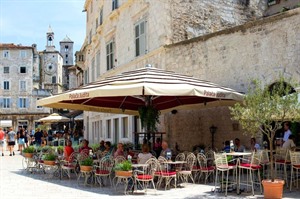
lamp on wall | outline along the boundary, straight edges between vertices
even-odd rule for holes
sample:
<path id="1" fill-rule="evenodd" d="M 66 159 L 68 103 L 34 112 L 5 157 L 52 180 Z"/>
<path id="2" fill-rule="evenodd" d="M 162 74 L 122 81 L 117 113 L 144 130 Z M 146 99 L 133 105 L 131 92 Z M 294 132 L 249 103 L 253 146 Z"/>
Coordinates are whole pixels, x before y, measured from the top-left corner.
<path id="1" fill-rule="evenodd" d="M 213 150 L 214 148 L 214 134 L 216 133 L 217 129 L 217 127 L 213 125 L 209 128 L 212 138 L 211 142 L 213 142 L 211 144 Z"/>

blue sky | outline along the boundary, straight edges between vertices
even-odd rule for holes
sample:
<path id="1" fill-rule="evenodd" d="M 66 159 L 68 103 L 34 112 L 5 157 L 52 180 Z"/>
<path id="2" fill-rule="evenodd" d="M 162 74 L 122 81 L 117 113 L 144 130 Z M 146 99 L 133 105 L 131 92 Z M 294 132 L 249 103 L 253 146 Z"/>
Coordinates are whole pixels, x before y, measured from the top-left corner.
<path id="1" fill-rule="evenodd" d="M 55 35 L 54 41 L 56 49 L 59 50 L 59 41 L 63 40 L 67 34 L 74 43 L 74 52 L 80 50 L 81 46 L 83 43 L 85 35 L 85 26 L 86 16 L 85 12 L 82 12 L 85 0 L 0 0 L 0 43 L 12 43 L 32 46 L 31 45 L 35 42 L 39 51 L 45 50 L 46 40 L 46 33 L 50 24 Z"/>

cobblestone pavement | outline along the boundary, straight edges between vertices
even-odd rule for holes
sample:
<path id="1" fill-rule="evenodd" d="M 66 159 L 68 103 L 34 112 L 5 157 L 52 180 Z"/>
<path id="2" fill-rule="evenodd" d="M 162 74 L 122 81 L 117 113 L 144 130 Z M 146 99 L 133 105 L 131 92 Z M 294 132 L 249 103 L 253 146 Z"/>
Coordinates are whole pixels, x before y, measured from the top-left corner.
<path id="1" fill-rule="evenodd" d="M 173 188 L 170 190 L 157 190 L 156 192 L 152 189 L 148 189 L 147 195 L 143 192 L 133 194 L 124 195 L 122 185 L 116 190 L 110 186 L 105 187 L 93 186 L 84 186 L 75 179 L 75 176 L 70 180 L 65 177 L 61 180 L 48 174 L 38 173 L 33 174 L 23 169 L 22 162 L 23 157 L 17 152 L 15 156 L 8 156 L 9 152 L 6 152 L 4 157 L 0 156 L 0 199 L 13 199 L 17 198 L 28 199 L 55 199 L 59 198 L 70 199 L 90 199 L 106 197 L 108 196 L 112 198 L 133 198 L 137 199 L 144 198 L 184 199 L 219 198 L 225 198 L 223 193 L 213 193 L 212 191 L 214 187 L 212 184 L 207 185 L 199 184 L 187 184 L 183 187 L 177 189 Z M 262 195 L 251 196 L 251 193 L 242 193 L 240 196 L 235 193 L 229 193 L 227 197 L 228 199 L 243 198 L 263 198 Z M 290 192 L 285 188 L 284 198 L 299 198 L 300 191 L 295 189 Z"/>

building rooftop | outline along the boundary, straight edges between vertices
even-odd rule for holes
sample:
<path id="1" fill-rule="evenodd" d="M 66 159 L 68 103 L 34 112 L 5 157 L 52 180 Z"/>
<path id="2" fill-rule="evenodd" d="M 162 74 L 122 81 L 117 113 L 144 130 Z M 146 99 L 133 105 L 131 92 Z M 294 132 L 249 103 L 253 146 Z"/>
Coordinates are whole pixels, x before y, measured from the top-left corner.
<path id="1" fill-rule="evenodd" d="M 17 45 L 13 43 L 0 43 L 0 49 L 33 49 L 33 47 L 31 46 L 22 46 L 21 44 L 17 44 Z"/>
<path id="2" fill-rule="evenodd" d="M 73 42 L 67 35 L 66 36 L 61 42 Z"/>

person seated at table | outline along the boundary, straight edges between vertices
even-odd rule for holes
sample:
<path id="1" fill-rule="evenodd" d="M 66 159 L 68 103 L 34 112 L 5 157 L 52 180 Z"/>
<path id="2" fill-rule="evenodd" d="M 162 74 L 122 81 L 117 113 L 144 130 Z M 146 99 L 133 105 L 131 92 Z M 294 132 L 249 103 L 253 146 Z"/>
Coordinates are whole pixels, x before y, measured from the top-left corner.
<path id="1" fill-rule="evenodd" d="M 100 147 L 99 145 L 98 151 L 99 151 L 103 152 L 105 149 L 105 144 L 104 140 L 101 140 L 100 143 Z"/>
<path id="2" fill-rule="evenodd" d="M 164 157 L 168 160 L 171 160 L 172 154 L 172 152 L 170 148 L 168 148 L 168 143 L 165 141 L 163 141 L 162 144 L 162 152 L 161 150 L 160 156 Z"/>
<path id="3" fill-rule="evenodd" d="M 70 155 L 74 152 L 74 150 L 72 146 L 72 141 L 71 140 L 67 140 L 67 144 L 64 149 L 64 157 L 66 161 L 71 161 L 69 159 Z"/>
<path id="4" fill-rule="evenodd" d="M 296 147 L 295 143 L 294 142 L 295 136 L 293 135 L 289 135 L 289 137 L 287 141 L 285 141 L 282 147 L 283 148 L 290 150 L 294 150 Z"/>
<path id="5" fill-rule="evenodd" d="M 111 142 L 110 141 L 106 141 L 104 144 L 105 148 L 106 149 L 102 152 L 103 156 L 107 156 L 111 155 L 112 151 Z"/>
<path id="6" fill-rule="evenodd" d="M 226 140 L 224 144 L 225 144 L 224 148 L 223 149 L 224 152 L 229 153 L 230 151 L 230 141 Z"/>
<path id="7" fill-rule="evenodd" d="M 240 139 L 238 138 L 235 139 L 235 144 L 234 151 L 237 152 L 244 152 L 245 150 L 245 148 L 242 144 L 241 146 Z"/>
<path id="8" fill-rule="evenodd" d="M 122 143 L 118 143 L 117 148 L 117 149 L 114 154 L 114 158 L 116 158 L 118 156 L 124 156 L 124 151 L 123 144 Z"/>
<path id="9" fill-rule="evenodd" d="M 80 153 L 83 152 L 87 154 L 88 155 L 89 155 L 89 151 L 93 149 L 87 145 L 89 145 L 89 141 L 85 139 L 82 141 L 82 146 L 79 150 Z"/>
<path id="10" fill-rule="evenodd" d="M 149 151 L 149 145 L 147 144 L 143 144 L 142 147 L 142 153 L 139 153 L 138 156 L 138 163 L 141 164 L 145 164 L 147 161 L 148 160 L 152 157 L 152 155 Z"/>
<path id="11" fill-rule="evenodd" d="M 260 150 L 260 146 L 257 142 L 256 144 L 256 139 L 255 138 L 251 138 L 250 142 L 251 144 L 250 149 L 251 147 L 251 151 L 255 151 L 255 152 L 259 150 Z"/>
<path id="12" fill-rule="evenodd" d="M 47 141 L 45 137 L 41 137 L 41 147 L 43 147 L 47 145 Z"/>
<path id="13" fill-rule="evenodd" d="M 155 141 L 153 149 L 157 155 L 157 158 L 161 152 L 162 148 L 161 146 L 162 142 L 161 144 L 161 140 L 159 137 L 155 139 L 157 140 Z"/>

